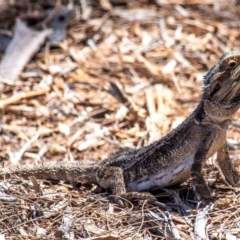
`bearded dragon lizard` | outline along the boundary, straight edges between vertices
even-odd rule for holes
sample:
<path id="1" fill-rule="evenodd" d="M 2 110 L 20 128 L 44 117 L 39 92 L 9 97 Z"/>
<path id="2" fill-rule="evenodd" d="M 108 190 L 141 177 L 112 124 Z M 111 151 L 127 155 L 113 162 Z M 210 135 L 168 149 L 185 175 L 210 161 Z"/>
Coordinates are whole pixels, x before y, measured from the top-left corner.
<path id="1" fill-rule="evenodd" d="M 207 159 L 217 152 L 217 160 L 225 179 L 230 185 L 240 187 L 240 178 L 229 157 L 226 138 L 226 132 L 231 121 L 231 117 L 240 108 L 240 51 L 232 51 L 223 55 L 220 59 L 208 72 L 205 76 L 203 82 L 203 93 L 200 103 L 190 116 L 175 129 L 161 139 L 147 146 L 134 150 L 118 153 L 99 163 L 89 164 L 85 164 L 78 162 L 45 163 L 38 165 L 16 167 L 12 169 L 4 169 L 0 170 L 0 179 L 15 175 L 26 178 L 30 176 L 34 176 L 40 179 L 51 179 L 68 181 L 73 182 L 88 182 L 95 183 L 105 189 L 110 189 L 112 193 L 116 196 L 116 200 L 123 197 L 128 199 L 137 198 L 154 198 L 148 191 L 155 188 L 167 187 L 184 182 L 190 177 L 192 177 L 193 187 L 199 199 L 211 199 L 211 194 L 202 173 L 202 169 Z"/>

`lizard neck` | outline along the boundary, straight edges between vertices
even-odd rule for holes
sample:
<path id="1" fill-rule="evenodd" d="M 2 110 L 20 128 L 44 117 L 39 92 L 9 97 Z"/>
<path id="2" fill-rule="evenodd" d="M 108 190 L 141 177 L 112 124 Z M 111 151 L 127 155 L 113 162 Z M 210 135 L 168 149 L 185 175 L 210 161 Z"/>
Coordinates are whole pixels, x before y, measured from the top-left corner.
<path id="1" fill-rule="evenodd" d="M 204 119 L 200 124 L 202 126 L 207 126 L 212 125 L 216 126 L 221 130 L 225 131 L 227 130 L 229 125 L 231 122 L 231 120 L 230 119 L 226 119 L 224 120 L 213 117 L 209 115 L 206 115 Z"/>
<path id="2" fill-rule="evenodd" d="M 209 124 L 217 126 L 221 129 L 226 131 L 227 130 L 229 125 L 231 122 L 231 118 L 235 112 L 239 109 L 240 105 L 239 103 L 238 103 L 231 105 L 224 105 L 220 103 L 214 102 L 213 102 L 210 100 L 204 99 L 202 100 L 203 106 L 204 117 L 200 122 L 202 126 L 209 125 Z"/>
<path id="3" fill-rule="evenodd" d="M 204 99 L 204 96 L 202 100 L 193 114 L 194 119 L 196 124 L 198 125 L 205 126 L 214 125 L 218 127 L 220 129 L 225 131 L 229 128 L 228 127 L 231 122 L 231 116 L 235 113 L 235 109 L 231 108 L 230 109 L 224 108 L 219 104 L 213 103 L 208 100 Z"/>

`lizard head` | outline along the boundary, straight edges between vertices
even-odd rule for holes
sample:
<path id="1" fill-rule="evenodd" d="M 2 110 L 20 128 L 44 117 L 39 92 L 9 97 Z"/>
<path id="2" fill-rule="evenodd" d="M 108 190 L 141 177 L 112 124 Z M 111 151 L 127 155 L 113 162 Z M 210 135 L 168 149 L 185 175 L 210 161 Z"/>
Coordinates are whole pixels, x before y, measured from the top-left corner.
<path id="1" fill-rule="evenodd" d="M 204 77 L 203 100 L 205 103 L 205 110 L 213 115 L 219 116 L 218 111 L 226 111 L 223 115 L 227 118 L 231 117 L 234 111 L 228 111 L 231 109 L 235 109 L 234 113 L 240 106 L 240 51 L 232 51 L 223 55 L 220 59 L 218 63 L 214 65 Z"/>

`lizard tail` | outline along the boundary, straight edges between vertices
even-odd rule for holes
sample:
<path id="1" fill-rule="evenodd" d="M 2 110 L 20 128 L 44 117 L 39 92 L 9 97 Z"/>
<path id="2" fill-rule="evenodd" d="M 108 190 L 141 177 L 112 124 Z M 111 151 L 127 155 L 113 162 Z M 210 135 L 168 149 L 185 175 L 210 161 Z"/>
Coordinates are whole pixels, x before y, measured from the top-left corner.
<path id="1" fill-rule="evenodd" d="M 17 176 L 26 179 L 31 176 L 33 176 L 39 179 L 60 180 L 72 182 L 96 182 L 96 173 L 97 163 L 85 163 L 74 161 L 61 161 L 57 162 L 34 164 L 23 166 L 18 166 L 13 168 L 7 169 L 0 169 L 0 180 L 7 179 L 11 178 L 11 176 Z"/>

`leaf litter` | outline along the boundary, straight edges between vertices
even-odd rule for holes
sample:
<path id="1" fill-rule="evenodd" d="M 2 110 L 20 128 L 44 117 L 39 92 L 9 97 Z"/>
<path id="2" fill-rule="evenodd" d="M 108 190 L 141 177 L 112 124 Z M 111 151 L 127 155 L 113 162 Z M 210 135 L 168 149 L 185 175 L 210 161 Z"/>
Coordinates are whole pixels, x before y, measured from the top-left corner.
<path id="1" fill-rule="evenodd" d="M 11 67 L 1 68 L 5 76 L 10 76 L 10 70 L 14 72 L 14 80 L 4 76 L 0 86 L 1 97 L 0 101 L 1 115 L 0 159 L 5 168 L 15 165 L 53 161 L 84 161 L 105 159 L 113 153 L 146 145 L 162 137 L 178 125 L 193 111 L 200 99 L 203 76 L 218 60 L 222 53 L 239 48 L 239 14 L 240 6 L 238 1 L 189 0 L 185 1 L 170 0 L 142 1 L 109 0 L 91 1 L 1 1 L 0 3 L 1 12 L 0 21 L 0 47 L 5 46 L 14 34 L 15 23 L 20 19 L 35 31 L 48 31 L 50 26 L 54 34 L 43 45 L 37 44 L 37 53 L 29 58 L 19 66 L 14 66 L 15 60 L 11 60 Z M 111 195 L 94 185 L 76 185 L 37 180 L 33 178 L 26 180 L 15 178 L 0 182 L 1 215 L 0 228 L 1 239 L 193 239 L 197 239 L 201 236 L 210 239 L 238 239 L 240 235 L 239 190 L 225 184 L 214 163 L 214 157 L 207 162 L 205 169 L 205 176 L 216 198 L 215 204 L 207 209 L 198 209 L 191 186 L 191 180 L 178 187 L 154 192 L 158 199 L 159 203 L 133 202 L 126 208 L 122 208 L 112 202 Z M 239 171 L 239 141 L 240 137 L 239 118 L 240 114 L 236 113 L 227 135 L 231 156 Z M 26 52 L 19 51 L 18 58 Z M 7 56 L 3 52 L 1 59 Z"/>

